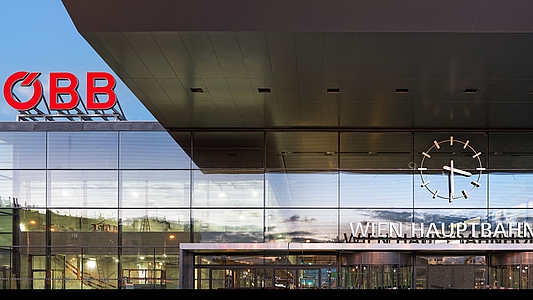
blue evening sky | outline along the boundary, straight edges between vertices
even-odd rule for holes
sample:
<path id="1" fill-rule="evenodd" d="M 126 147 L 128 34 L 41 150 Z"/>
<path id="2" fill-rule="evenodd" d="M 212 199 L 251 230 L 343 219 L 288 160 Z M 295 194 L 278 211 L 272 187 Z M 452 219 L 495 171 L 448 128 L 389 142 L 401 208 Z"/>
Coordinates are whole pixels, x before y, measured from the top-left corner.
<path id="1" fill-rule="evenodd" d="M 0 121 L 15 121 L 18 112 L 7 104 L 1 91 L 7 78 L 12 74 L 19 71 L 42 72 L 40 79 L 45 90 L 45 97 L 48 98 L 48 77 L 50 72 L 69 72 L 75 74 L 80 80 L 78 91 L 84 102 L 85 76 L 87 72 L 98 71 L 108 72 L 114 75 L 117 80 L 115 91 L 125 116 L 129 121 L 150 120 L 156 120 L 148 111 L 77 31 L 66 10 L 60 0 L 0 0 Z M 19 93 L 15 93 L 23 101 L 22 97 Z"/>

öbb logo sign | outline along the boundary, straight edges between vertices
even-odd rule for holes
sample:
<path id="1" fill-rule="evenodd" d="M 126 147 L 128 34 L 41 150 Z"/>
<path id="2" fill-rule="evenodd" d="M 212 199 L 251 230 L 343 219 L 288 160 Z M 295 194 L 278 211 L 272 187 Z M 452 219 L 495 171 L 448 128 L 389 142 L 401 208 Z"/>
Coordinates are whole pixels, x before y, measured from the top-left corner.
<path id="1" fill-rule="evenodd" d="M 5 100 L 10 106 L 19 111 L 25 111 L 37 107 L 43 97 L 43 89 L 41 81 L 37 78 L 42 74 L 39 72 L 33 72 L 19 71 L 9 76 L 4 85 L 3 92 Z M 114 89 L 116 85 L 116 80 L 111 74 L 104 72 L 87 72 L 86 77 L 86 108 L 92 110 L 103 110 L 112 108 L 116 104 L 117 98 Z M 68 110 L 73 109 L 79 104 L 80 98 L 77 89 L 79 85 L 79 80 L 74 74 L 67 72 L 50 72 L 49 101 L 49 108 L 52 110 Z M 33 87 L 33 93 L 29 100 L 25 101 L 19 100 L 13 92 L 14 87 L 20 82 L 20 87 Z M 107 95 L 107 100 L 103 102 L 98 101 L 97 96 L 98 94 Z M 105 80 L 106 84 L 102 86 L 96 86 L 97 80 Z M 63 102 L 61 95 L 67 95 L 71 97 L 68 101 Z M 60 81 L 67 81 L 69 85 L 60 86 Z"/>

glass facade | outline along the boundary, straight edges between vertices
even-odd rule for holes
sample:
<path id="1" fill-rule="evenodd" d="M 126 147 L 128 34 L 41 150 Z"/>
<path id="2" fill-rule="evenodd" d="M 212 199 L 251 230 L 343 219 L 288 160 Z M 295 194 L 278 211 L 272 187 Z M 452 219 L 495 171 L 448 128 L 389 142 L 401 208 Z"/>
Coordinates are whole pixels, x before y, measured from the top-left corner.
<path id="1" fill-rule="evenodd" d="M 488 251 L 475 253 L 457 251 L 451 255 L 435 251 L 418 255 L 402 247 L 403 254 L 393 250 L 369 258 L 358 251 L 290 251 L 290 243 L 335 245 L 350 244 L 355 224 L 402 224 L 407 236 L 400 234 L 395 238 L 417 238 L 425 232 L 406 230 L 421 224 L 484 224 L 529 224 L 533 191 L 533 133 L 515 132 L 436 132 L 300 131 L 294 130 L 235 132 L 169 132 L 151 123 L 133 126 L 128 122 L 80 129 L 67 122 L 63 127 L 40 125 L 35 129 L 0 130 L 0 289 L 19 289 L 224 288 L 443 288 L 431 268 L 441 267 L 438 272 L 461 272 L 472 275 L 468 287 L 533 288 L 528 277 L 521 277 L 516 267 L 527 270 L 533 262 L 527 254 L 519 255 L 512 267 L 500 258 L 492 261 Z M 235 243 L 281 246 L 268 251 L 254 252 L 253 247 L 238 254 L 212 250 L 194 253 L 189 260 L 180 256 L 181 244 L 231 245 Z M 470 174 L 454 173 L 454 198 L 449 195 L 450 172 L 436 161 L 440 156 L 444 162 Z M 458 144 L 465 147 L 441 154 L 433 147 L 440 141 L 442 147 Z M 457 243 L 453 238 L 434 241 L 425 237 L 424 243 Z M 504 281 L 512 271 L 518 274 L 516 281 Z M 473 159 L 483 167 L 465 167 Z M 366 243 L 380 243 L 379 238 L 371 238 Z"/>

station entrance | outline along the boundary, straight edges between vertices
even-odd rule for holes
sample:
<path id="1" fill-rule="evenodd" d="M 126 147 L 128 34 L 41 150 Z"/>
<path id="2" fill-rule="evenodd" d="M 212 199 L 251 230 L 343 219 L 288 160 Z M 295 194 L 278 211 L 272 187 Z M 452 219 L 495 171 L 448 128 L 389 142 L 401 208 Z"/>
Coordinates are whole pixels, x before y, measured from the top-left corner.
<path id="1" fill-rule="evenodd" d="M 489 253 L 485 251 L 452 252 L 432 251 L 406 251 L 402 252 L 384 251 L 344 251 L 337 249 L 330 251 L 314 252 L 310 251 L 290 252 L 218 252 L 194 252 L 182 251 L 182 288 L 201 289 L 533 289 L 533 252 L 509 252 Z M 186 278 L 192 278 L 189 283 Z"/>
<path id="2" fill-rule="evenodd" d="M 264 260 L 264 265 L 256 265 L 235 256 L 224 256 L 222 266 L 216 263 L 219 259 L 215 256 L 198 256 L 196 261 L 205 263 L 195 266 L 195 289 L 486 289 L 489 271 L 485 256 L 432 256 L 401 253 L 366 252 L 362 253 L 341 254 L 334 256 L 334 261 L 332 255 L 292 255 L 280 258 L 276 266 L 268 265 L 268 260 Z M 319 263 L 324 260 L 332 260 L 332 263 Z"/>
<path id="3" fill-rule="evenodd" d="M 194 272 L 194 289 L 201 289 L 410 289 L 414 288 L 412 261 L 411 255 L 398 253 L 374 253 L 326 254 L 309 254 L 269 255 L 255 256 L 251 254 L 241 255 L 196 255 L 194 259 L 195 263 Z"/>

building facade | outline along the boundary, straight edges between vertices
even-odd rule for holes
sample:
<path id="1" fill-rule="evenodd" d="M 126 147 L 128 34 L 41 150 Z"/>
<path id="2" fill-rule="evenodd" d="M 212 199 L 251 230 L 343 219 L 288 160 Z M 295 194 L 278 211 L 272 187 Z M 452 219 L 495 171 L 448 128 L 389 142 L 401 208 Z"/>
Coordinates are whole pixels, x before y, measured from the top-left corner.
<path id="1" fill-rule="evenodd" d="M 28 112 L 17 122 L 0 123 L 1 179 L 1 289 L 451 289 L 533 289 L 533 226 L 529 215 L 532 198 L 533 144 L 533 17 L 533 1 L 249 0 L 96 1 L 62 0 L 78 32 L 156 118 L 157 122 L 133 122 L 120 118 L 108 121 L 28 119 Z"/>
<path id="2" fill-rule="evenodd" d="M 333 131 L 167 132 L 156 122 L 111 121 L 107 122 L 9 122 L 1 124 L 2 154 L 2 289 L 119 289 L 123 288 L 210 289 L 226 288 L 353 289 L 401 288 L 410 289 L 454 288 L 532 288 L 533 277 L 530 273 L 533 237 L 530 217 L 532 132 L 425 132 Z M 448 186 L 451 173 L 428 162 L 440 156 L 448 165 L 451 157 L 456 170 L 474 173 L 469 176 L 454 172 L 455 197 L 450 201 Z M 239 145 L 210 147 L 213 135 L 241 135 L 249 151 L 235 150 Z M 313 140 L 324 146 L 319 152 L 298 148 L 293 140 Z M 281 155 L 272 152 L 281 142 L 288 151 Z M 176 142 L 189 146 L 182 149 Z M 459 148 L 448 149 L 452 143 Z"/>

